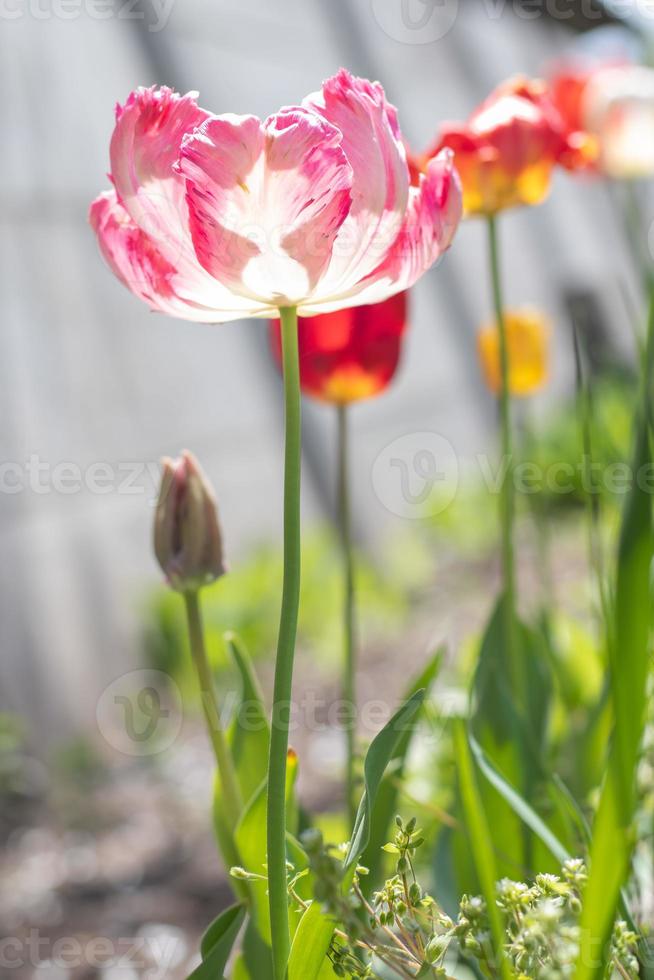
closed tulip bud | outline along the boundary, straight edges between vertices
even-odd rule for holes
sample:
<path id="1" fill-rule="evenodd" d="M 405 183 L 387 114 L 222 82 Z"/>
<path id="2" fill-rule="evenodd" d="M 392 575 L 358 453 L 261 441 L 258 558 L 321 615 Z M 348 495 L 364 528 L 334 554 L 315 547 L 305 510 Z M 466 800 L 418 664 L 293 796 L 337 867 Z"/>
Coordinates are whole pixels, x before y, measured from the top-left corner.
<path id="1" fill-rule="evenodd" d="M 215 496 L 211 486 L 194 456 L 186 450 L 178 460 L 162 459 L 162 479 L 154 526 L 154 548 L 156 557 L 171 587 L 179 592 L 192 592 L 220 577 L 226 570 L 223 557 L 222 539 Z"/>

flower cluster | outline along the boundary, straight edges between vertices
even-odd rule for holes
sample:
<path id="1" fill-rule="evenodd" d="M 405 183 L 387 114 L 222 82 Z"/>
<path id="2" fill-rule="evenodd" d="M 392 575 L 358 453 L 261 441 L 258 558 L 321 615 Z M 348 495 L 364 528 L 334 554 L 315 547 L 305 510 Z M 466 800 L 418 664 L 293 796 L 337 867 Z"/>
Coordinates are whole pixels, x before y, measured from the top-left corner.
<path id="1" fill-rule="evenodd" d="M 579 953 L 582 895 L 587 876 L 583 861 L 571 859 L 564 864 L 560 875 L 538 874 L 532 884 L 504 879 L 496 884 L 497 904 L 504 916 L 506 935 L 504 952 L 517 976 L 551 980 L 574 976 Z M 490 928 L 483 899 L 465 897 L 461 899 L 459 916 L 453 931 L 460 948 L 474 956 L 483 968 L 488 969 Z M 622 977 L 638 978 L 639 970 L 636 949 L 638 938 L 623 921 L 617 920 L 613 936 L 610 967 L 619 972 Z"/>
<path id="2" fill-rule="evenodd" d="M 406 824 L 397 816 L 395 837 L 383 849 L 397 860 L 395 872 L 368 901 L 357 876 L 347 896 L 341 890 L 342 868 L 338 849 L 323 845 L 321 834 L 312 831 L 307 849 L 315 882 L 315 897 L 339 924 L 330 953 L 335 975 L 360 980 L 379 977 L 375 967 L 384 964 L 384 976 L 446 977 L 456 959 L 473 959 L 484 976 L 495 976 L 497 971 L 485 901 L 479 896 L 462 896 L 457 917 L 453 920 L 420 885 L 415 874 L 414 854 L 423 842 L 414 818 Z M 502 879 L 496 886 L 497 905 L 504 918 L 505 940 L 502 955 L 506 957 L 515 976 L 535 980 L 560 980 L 574 976 L 579 951 L 582 896 L 587 877 L 584 862 L 571 858 L 563 865 L 560 875 L 538 874 L 532 883 Z M 614 927 L 609 968 L 628 980 L 637 980 L 639 968 L 636 952 L 639 937 L 620 919 Z"/>

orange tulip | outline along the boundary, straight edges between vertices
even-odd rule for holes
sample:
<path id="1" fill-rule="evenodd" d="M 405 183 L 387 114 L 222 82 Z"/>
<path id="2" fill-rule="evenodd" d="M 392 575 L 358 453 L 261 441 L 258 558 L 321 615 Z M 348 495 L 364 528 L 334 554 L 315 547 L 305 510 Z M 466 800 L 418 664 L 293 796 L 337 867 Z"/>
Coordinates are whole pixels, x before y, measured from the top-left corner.
<path id="1" fill-rule="evenodd" d="M 541 312 L 530 307 L 513 310 L 506 310 L 504 314 L 508 359 L 509 391 L 513 396 L 524 397 L 533 394 L 544 386 L 549 376 L 549 345 L 550 327 L 549 322 Z M 478 350 L 484 379 L 491 392 L 498 395 L 501 386 L 500 339 L 498 325 L 494 322 L 483 327 L 478 334 Z"/>
<path id="2" fill-rule="evenodd" d="M 407 293 L 403 292 L 379 303 L 348 308 L 308 318 L 299 317 L 298 330 L 301 387 L 304 393 L 324 402 L 342 405 L 372 397 L 382 392 L 390 383 L 396 371 L 400 358 L 402 337 L 407 326 Z M 281 359 L 281 342 L 279 320 L 271 321 L 271 339 L 274 353 L 279 363 Z"/>
<path id="3" fill-rule="evenodd" d="M 508 81 L 495 90 L 472 115 L 466 124 L 444 126 L 436 143 L 423 159 L 423 163 L 445 147 L 452 148 L 463 187 L 465 215 L 493 215 L 504 209 L 521 205 L 535 205 L 542 202 L 548 194 L 552 172 L 557 164 L 569 169 L 579 169 L 587 166 L 594 157 L 594 143 L 585 132 L 569 130 L 550 98 L 546 84 L 541 81 L 518 77 Z"/>

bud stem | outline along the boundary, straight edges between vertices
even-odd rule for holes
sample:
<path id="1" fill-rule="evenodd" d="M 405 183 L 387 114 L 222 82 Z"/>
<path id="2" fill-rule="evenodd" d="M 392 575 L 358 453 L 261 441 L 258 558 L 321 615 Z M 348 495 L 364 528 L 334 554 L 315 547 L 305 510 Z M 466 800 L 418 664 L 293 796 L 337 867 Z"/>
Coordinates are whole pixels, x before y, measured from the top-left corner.
<path id="1" fill-rule="evenodd" d="M 354 639 L 355 617 L 354 584 L 354 566 L 352 549 L 351 516 L 349 470 L 348 407 L 340 404 L 337 408 L 338 426 L 338 515 L 343 564 L 344 580 L 343 628 L 344 654 L 343 698 L 347 708 L 346 733 L 346 793 L 347 809 L 351 827 L 353 827 L 357 811 L 355 795 L 356 696 L 356 655 Z"/>
<path id="2" fill-rule="evenodd" d="M 191 651 L 198 679 L 203 711 L 214 752 L 219 776 L 222 785 L 225 813 L 232 838 L 242 812 L 243 804 L 230 749 L 222 726 L 211 672 L 207 658 L 199 597 L 199 591 L 186 591 L 184 594 Z M 229 857 L 233 863 L 238 864 L 236 849 L 234 844 L 234 854 Z"/>
<path id="3" fill-rule="evenodd" d="M 267 826 L 269 894 L 274 976 L 276 980 L 282 980 L 286 977 L 290 946 L 286 857 L 286 774 L 293 670 L 299 601 L 300 577 L 300 481 L 301 459 L 301 419 L 297 312 L 294 307 L 280 308 L 285 409 L 284 528 L 284 565 L 282 603 L 276 661 L 269 765 Z"/>

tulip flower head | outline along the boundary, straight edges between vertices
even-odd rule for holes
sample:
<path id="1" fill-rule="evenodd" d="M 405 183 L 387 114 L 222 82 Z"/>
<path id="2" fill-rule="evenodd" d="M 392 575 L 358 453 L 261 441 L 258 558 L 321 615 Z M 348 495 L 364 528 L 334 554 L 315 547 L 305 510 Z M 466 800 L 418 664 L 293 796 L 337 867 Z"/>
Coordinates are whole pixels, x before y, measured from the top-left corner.
<path id="1" fill-rule="evenodd" d="M 162 459 L 162 478 L 154 525 L 154 548 L 157 559 L 171 587 L 179 592 L 189 592 L 211 583 L 225 573 L 222 539 L 215 496 L 211 486 L 195 457 L 186 450 L 178 460 Z"/>
<path id="2" fill-rule="evenodd" d="M 606 176 L 625 179 L 652 176 L 654 172 L 654 70 L 633 62 L 638 53 L 623 33 L 612 29 L 599 29 L 590 33 L 582 44 L 575 45 L 571 51 L 551 72 L 550 87 L 552 99 L 570 131 L 583 129 L 597 142 L 596 170 Z"/>
<path id="3" fill-rule="evenodd" d="M 505 209 L 521 205 L 535 205 L 541 203 L 548 194 L 553 170 L 558 164 L 570 170 L 587 166 L 593 152 L 592 143 L 583 132 L 568 132 L 561 117 L 548 96 L 545 82 L 517 77 L 503 84 L 491 94 L 463 125 L 445 125 L 434 147 L 426 156 L 427 160 L 445 148 L 453 150 L 463 189 L 465 215 L 491 216 Z"/>
<path id="4" fill-rule="evenodd" d="M 400 358 L 402 338 L 407 326 L 407 294 L 402 292 L 382 302 L 368 306 L 358 306 L 299 320 L 298 331 L 301 388 L 304 393 L 324 402 L 343 405 L 372 397 L 384 391 L 394 377 Z M 271 320 L 271 342 L 276 359 L 281 363 L 281 346 L 280 323 Z"/>
<path id="5" fill-rule="evenodd" d="M 599 147 L 598 169 L 606 176 L 619 179 L 633 179 L 654 177 L 654 70 L 644 66 L 630 65 L 607 68 L 595 73 L 589 80 L 583 94 L 582 111 L 588 130 L 596 136 Z"/>
<path id="6" fill-rule="evenodd" d="M 549 374 L 549 348 L 550 324 L 540 311 L 531 307 L 504 311 L 508 363 L 509 392 L 513 395 L 521 398 L 534 394 L 546 384 Z M 483 376 L 488 387 L 493 394 L 499 394 L 501 385 L 500 339 L 497 323 L 485 325 L 478 333 L 478 349 Z"/>
<path id="7" fill-rule="evenodd" d="M 105 259 L 119 279 L 154 310 L 190 320 L 216 322 L 248 317 L 271 317 L 282 307 L 295 307 L 304 316 L 382 300 L 411 286 L 449 247 L 461 215 L 461 192 L 449 149 L 430 160 L 416 187 L 412 184 L 395 108 L 387 102 L 382 87 L 341 71 L 297 106 L 282 109 L 263 122 L 254 116 L 214 115 L 196 105 L 196 92 L 181 96 L 166 88 L 137 89 L 118 110 L 110 148 L 112 188 L 91 205 L 90 218 Z"/>

